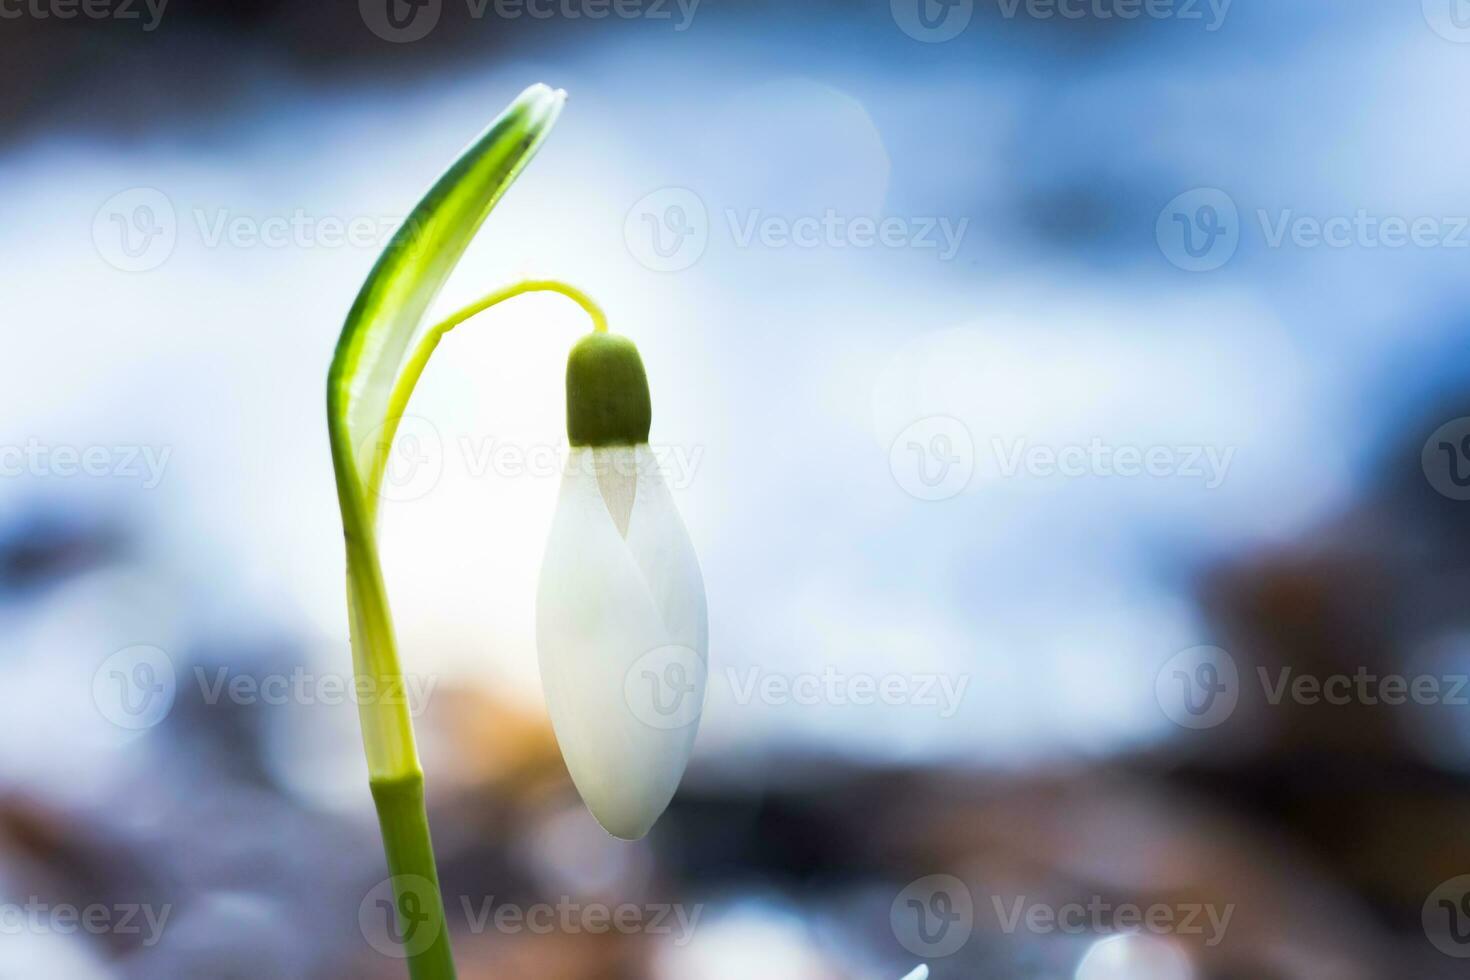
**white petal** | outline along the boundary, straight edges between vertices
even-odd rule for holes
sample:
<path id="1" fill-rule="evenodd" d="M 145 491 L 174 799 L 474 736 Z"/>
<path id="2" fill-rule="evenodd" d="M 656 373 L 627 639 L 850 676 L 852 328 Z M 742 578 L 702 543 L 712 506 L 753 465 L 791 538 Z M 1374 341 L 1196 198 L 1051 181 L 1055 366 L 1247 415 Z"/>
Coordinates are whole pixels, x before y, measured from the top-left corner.
<path id="1" fill-rule="evenodd" d="M 628 549 L 641 569 L 647 586 L 668 630 L 670 643 L 688 647 L 706 659 L 708 648 L 706 595 L 697 556 L 666 484 L 656 458 L 645 443 L 636 447 L 637 487 L 625 537 Z"/>
<path id="2" fill-rule="evenodd" d="M 538 593 L 537 630 L 539 661 L 549 712 L 571 777 L 592 813 L 610 834 L 627 840 L 642 837 L 669 803 L 687 762 L 704 697 L 706 633 L 703 589 L 691 546 L 661 480 L 639 476 L 625 542 L 609 512 L 598 483 L 597 467 L 607 463 L 605 450 L 573 448 L 565 475 L 543 565 Z"/>

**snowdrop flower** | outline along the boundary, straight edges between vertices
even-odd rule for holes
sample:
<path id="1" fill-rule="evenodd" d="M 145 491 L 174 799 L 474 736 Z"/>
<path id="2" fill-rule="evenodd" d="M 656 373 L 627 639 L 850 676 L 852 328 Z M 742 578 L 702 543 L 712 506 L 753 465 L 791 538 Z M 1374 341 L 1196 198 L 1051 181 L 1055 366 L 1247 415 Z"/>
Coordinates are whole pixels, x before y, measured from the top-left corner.
<path id="1" fill-rule="evenodd" d="M 591 812 L 609 834 L 630 841 L 644 836 L 671 800 L 688 761 L 704 699 L 708 643 L 705 592 L 696 556 L 648 442 L 651 408 L 646 376 L 637 349 L 628 339 L 599 332 L 580 340 L 569 357 L 566 381 L 568 434 L 571 447 L 541 572 L 537 603 L 537 640 L 540 670 L 550 716 L 570 775 Z"/>

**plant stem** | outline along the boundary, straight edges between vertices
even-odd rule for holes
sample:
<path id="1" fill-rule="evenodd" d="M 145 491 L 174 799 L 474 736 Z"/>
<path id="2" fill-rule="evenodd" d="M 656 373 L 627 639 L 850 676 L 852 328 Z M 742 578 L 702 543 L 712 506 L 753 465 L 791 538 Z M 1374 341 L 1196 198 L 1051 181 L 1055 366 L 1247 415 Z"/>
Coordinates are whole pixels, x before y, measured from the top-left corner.
<path id="1" fill-rule="evenodd" d="M 422 774 L 413 774 L 401 778 L 372 780 L 370 784 L 377 811 L 393 888 L 399 940 L 407 956 L 411 980 L 453 980 L 456 976 L 424 801 Z"/>

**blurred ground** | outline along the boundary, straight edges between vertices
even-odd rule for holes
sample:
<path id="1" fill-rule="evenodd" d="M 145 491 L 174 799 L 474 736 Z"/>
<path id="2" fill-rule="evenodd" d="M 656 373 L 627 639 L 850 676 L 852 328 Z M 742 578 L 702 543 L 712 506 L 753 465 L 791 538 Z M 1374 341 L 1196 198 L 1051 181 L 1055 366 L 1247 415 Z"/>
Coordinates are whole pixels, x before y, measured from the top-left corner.
<path id="1" fill-rule="evenodd" d="M 348 661 L 340 539 L 320 407 L 325 368 L 346 306 L 392 225 L 457 149 L 524 84 L 544 79 L 573 93 L 549 146 L 498 210 L 445 296 L 446 307 L 509 279 L 544 272 L 588 288 L 645 350 L 655 399 L 655 438 L 685 470 L 676 492 L 703 561 L 712 612 L 712 685 L 688 781 L 651 837 L 633 846 L 606 839 L 571 791 L 536 688 L 530 603 L 555 477 L 491 462 L 496 447 L 533 459 L 560 443 L 560 360 L 582 324 L 555 300 L 529 300 L 445 345 L 413 403 L 426 460 L 384 505 L 383 544 L 403 648 L 422 691 L 418 721 L 456 953 L 463 977 L 892 978 L 927 960 L 937 980 L 1272 980 L 1460 977 L 1470 946 L 1470 725 L 1467 721 L 1470 377 L 1464 343 L 1467 148 L 1451 95 L 1470 75 L 1470 46 L 1451 5 L 1323 2 L 1129 5 L 645 3 L 597 18 L 590 0 L 553 7 L 264 3 L 103 6 L 71 18 L 55 0 L 0 8 L 0 133 L 9 407 L 0 446 L 0 920 L 0 977 L 403 977 L 374 897 L 384 874 L 351 703 L 339 696 Z M 130 684 L 167 685 L 167 703 L 131 714 Z M 327 226 L 356 221 L 370 233 L 344 244 Z M 1162 464 L 1125 471 L 1120 449 Z"/>

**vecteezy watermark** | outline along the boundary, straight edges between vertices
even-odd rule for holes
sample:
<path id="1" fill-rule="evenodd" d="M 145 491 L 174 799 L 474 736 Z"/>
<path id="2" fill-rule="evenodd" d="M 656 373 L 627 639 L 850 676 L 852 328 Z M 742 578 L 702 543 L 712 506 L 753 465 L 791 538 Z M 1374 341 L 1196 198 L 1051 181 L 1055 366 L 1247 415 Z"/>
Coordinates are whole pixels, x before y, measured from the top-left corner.
<path id="1" fill-rule="evenodd" d="M 557 933 L 566 935 L 615 933 L 626 935 L 638 934 L 670 937 L 672 945 L 682 947 L 690 942 L 705 908 L 702 903 L 687 905 L 680 903 L 618 903 L 582 902 L 563 895 L 555 901 L 524 904 L 497 902 L 495 896 L 473 897 L 460 895 L 460 904 L 471 932 L 477 935 L 492 929 L 497 933 L 546 935 Z"/>
<path id="2" fill-rule="evenodd" d="M 1462 875 L 1440 884 L 1426 900 L 1421 913 L 1422 926 L 1430 942 L 1441 952 L 1450 957 L 1470 960 L 1470 875 Z"/>
<path id="3" fill-rule="evenodd" d="M 642 197 L 629 209 L 624 221 L 624 240 L 634 258 L 648 269 L 659 272 L 676 272 L 689 268 L 701 258 L 708 245 L 710 234 L 710 221 L 703 200 L 694 192 L 686 188 L 661 188 Z"/>
<path id="4" fill-rule="evenodd" d="M 382 466 L 382 478 L 376 490 L 381 498 L 399 503 L 421 499 L 437 487 L 446 469 L 447 460 L 453 459 L 470 479 L 554 479 L 564 474 L 573 459 L 573 448 L 565 443 L 524 443 L 486 435 L 464 435 L 447 443 L 433 423 L 420 416 L 406 415 L 375 425 L 359 443 L 358 458 L 365 469 L 376 464 Z M 605 453 L 583 453 L 575 458 L 587 473 L 601 476 L 604 471 L 624 476 L 655 476 L 673 490 L 687 489 L 693 482 L 703 459 L 704 447 L 660 444 L 629 454 Z"/>
<path id="5" fill-rule="evenodd" d="M 924 501 L 938 501 L 950 499 L 962 492 L 969 485 L 975 469 L 976 457 L 974 440 L 967 426 L 958 419 L 946 416 L 932 416 L 915 421 L 900 432 L 890 445 L 889 456 L 890 471 L 899 487 L 915 498 Z"/>
<path id="6" fill-rule="evenodd" d="M 770 706 L 830 707 L 867 706 L 909 707 L 934 710 L 940 718 L 948 719 L 954 716 L 965 696 L 971 679 L 968 674 L 922 673 L 852 673 L 828 664 L 819 672 L 780 673 L 753 666 L 741 671 L 731 667 L 726 669 L 725 677 L 736 705 L 744 707 L 756 702 Z"/>
<path id="7" fill-rule="evenodd" d="M 692 267 L 702 256 L 714 232 L 720 229 L 737 249 L 876 249 L 933 251 L 939 261 L 951 261 L 958 252 L 969 225 L 969 218 L 847 215 L 829 207 L 818 214 L 781 215 L 768 213 L 759 208 L 723 208 L 720 221 L 712 222 L 703 200 L 689 188 L 675 187 L 658 189 L 637 200 L 624 218 L 624 238 L 630 252 L 639 263 L 656 272 L 676 272 Z"/>
<path id="8" fill-rule="evenodd" d="M 957 254 L 969 224 L 969 217 L 953 219 L 944 216 L 882 217 L 844 215 L 829 207 L 819 215 L 792 216 L 769 214 L 757 208 L 740 211 L 726 208 L 722 212 L 735 246 L 744 249 L 757 245 L 767 249 L 868 248 L 933 250 L 939 261 L 951 261 Z"/>
<path id="9" fill-rule="evenodd" d="M 654 648 L 636 659 L 624 673 L 624 700 L 634 717 L 652 728 L 668 731 L 684 728 L 697 722 L 703 712 L 708 667 L 706 659 L 691 647 L 675 644 L 669 644 Z"/>
<path id="10" fill-rule="evenodd" d="M 1222 723 L 1233 714 L 1240 696 L 1239 673 L 1233 658 L 1226 650 L 1211 646 L 1196 646 L 1177 653 L 1158 671 L 1155 681 L 1156 700 L 1167 717 L 1180 726 L 1197 730 L 1212 728 Z"/>
<path id="11" fill-rule="evenodd" d="M 936 873 L 911 882 L 895 897 L 890 908 L 890 925 L 896 939 L 909 953 L 926 958 L 943 958 L 954 954 L 965 945 L 973 932 L 975 917 L 973 897 L 967 885 L 956 876 Z"/>
<path id="12" fill-rule="evenodd" d="M 142 731 L 157 725 L 170 713 L 177 691 L 177 678 L 172 660 L 160 647 L 139 643 L 116 651 L 103 660 L 93 673 L 92 684 L 93 701 L 102 716 L 120 728 L 131 731 Z"/>
<path id="13" fill-rule="evenodd" d="M 1233 903 L 1222 906 L 1206 903 L 1147 903 L 1110 902 L 1099 895 L 1086 900 L 1056 904 L 1032 901 L 1025 895 L 1009 896 L 991 895 L 990 903 L 1002 932 L 1008 935 L 1023 932 L 1039 935 L 1098 935 L 1112 933 L 1145 933 L 1157 936 L 1200 937 L 1205 946 L 1213 948 L 1223 941 L 1236 907 Z"/>
<path id="14" fill-rule="evenodd" d="M 162 481 L 172 453 L 172 447 L 144 445 L 53 445 L 31 438 L 23 444 L 0 444 L 0 478 L 106 478 L 138 481 L 144 490 L 154 490 Z"/>
<path id="15" fill-rule="evenodd" d="M 1239 247 L 1241 230 L 1238 208 L 1232 198 L 1221 189 L 1201 188 L 1178 195 L 1163 208 L 1156 222 L 1156 240 L 1164 256 L 1178 268 L 1192 272 L 1207 272 L 1221 268 L 1231 260 Z"/>
<path id="16" fill-rule="evenodd" d="M 158 28 L 169 0 L 0 0 L 0 20 L 30 19 L 37 20 L 72 20 L 78 18 L 93 20 L 138 21 L 144 32 L 150 32 Z"/>
<path id="17" fill-rule="evenodd" d="M 442 932 L 442 918 L 428 912 L 440 898 L 435 884 L 420 875 L 400 874 L 378 882 L 363 898 L 358 908 L 358 923 L 360 932 L 371 947 L 382 955 L 396 959 L 405 959 L 419 955 L 430 948 Z"/>
<path id="18" fill-rule="evenodd" d="M 1090 20 L 1095 21 L 1172 20 L 1202 23 L 1207 32 L 1217 32 L 1224 24 L 1234 0 L 992 0 L 1002 18 L 1009 20 L 1025 18 L 1041 21 L 1062 20 L 1073 21 Z M 969 25 L 975 12 L 976 0 L 890 0 L 890 10 L 896 24 L 908 36 L 924 43 L 940 43 L 958 37 Z"/>
<path id="19" fill-rule="evenodd" d="M 1427 439 L 1421 454 L 1421 465 L 1426 478 L 1433 489 L 1447 498 L 1458 501 L 1470 501 L 1470 417 L 1461 417 L 1443 424 Z"/>
<path id="20" fill-rule="evenodd" d="M 704 910 L 704 904 L 660 903 L 618 903 L 584 902 L 564 895 L 551 902 L 518 903 L 499 900 L 493 895 L 478 896 L 460 895 L 456 900 L 470 933 L 477 936 L 491 931 L 505 935 L 606 934 L 669 936 L 673 945 L 682 947 L 691 941 Z M 365 896 L 358 909 L 358 928 L 371 947 L 386 956 L 400 960 L 424 952 L 439 937 L 439 928 L 427 911 L 438 897 L 431 882 L 419 875 L 400 875 L 378 882 Z"/>
<path id="21" fill-rule="evenodd" d="M 395 679 L 329 673 L 319 674 L 298 666 L 284 672 L 249 673 L 221 666 L 210 669 L 195 665 L 190 672 L 202 702 L 210 707 L 223 703 L 245 706 L 266 705 L 338 706 L 343 704 L 374 705 L 404 705 L 414 717 L 423 712 L 437 687 L 438 677 L 409 674 Z M 159 725 L 171 712 L 180 691 L 180 678 L 169 655 L 153 645 L 135 645 L 117 651 L 104 660 L 94 672 L 92 680 L 94 702 L 102 716 L 125 730 L 140 731 Z"/>
<path id="22" fill-rule="evenodd" d="M 1462 44 L 1470 44 L 1470 0 L 1422 0 L 1423 13 L 1428 24 L 1435 33 L 1449 41 Z"/>
<path id="23" fill-rule="evenodd" d="M 1037 20 L 1097 21 L 1170 20 L 1201 23 L 1205 31 L 1214 33 L 1224 26 L 1234 0 L 995 0 L 1002 17 L 1010 21 L 1022 17 Z"/>
<path id="24" fill-rule="evenodd" d="M 99 207 L 93 218 L 92 235 L 98 254 L 110 265 L 124 272 L 146 272 L 166 263 L 177 246 L 181 231 L 194 236 L 202 247 L 209 249 L 357 249 L 377 251 L 389 245 L 403 218 L 397 215 L 358 215 L 318 214 L 299 207 L 283 213 L 262 214 L 241 212 L 228 207 L 194 207 L 187 209 L 183 223 L 172 199 L 158 188 L 136 187 L 115 194 Z"/>
<path id="25" fill-rule="evenodd" d="M 173 253 L 177 240 L 177 215 L 172 202 L 161 190 L 149 187 L 138 187 L 121 191 L 104 201 L 93 216 L 92 238 L 100 256 L 110 265 L 124 272 L 139 272 L 151 270 L 163 264 Z"/>
<path id="26" fill-rule="evenodd" d="M 1236 454 L 1235 447 L 1198 444 L 1115 445 L 1096 436 L 1085 442 L 1050 444 L 1033 443 L 1023 437 L 992 437 L 987 444 L 989 456 L 979 452 L 970 429 L 960 420 L 946 416 L 930 416 L 910 424 L 894 440 L 889 449 L 889 467 L 897 485 L 919 500 L 936 501 L 955 497 L 971 483 L 977 468 L 992 478 L 1046 480 L 1069 479 L 1151 479 L 1198 482 L 1204 489 L 1213 490 L 1224 484 Z"/>
<path id="27" fill-rule="evenodd" d="M 467 16 L 476 22 L 490 16 L 502 20 L 603 20 L 608 19 L 670 21 L 675 32 L 683 32 L 690 27 L 701 0 L 464 0 Z M 436 28 L 443 11 L 443 0 L 359 0 L 359 11 L 364 23 L 372 33 L 383 40 L 395 43 L 407 43 L 423 39 Z"/>
<path id="28" fill-rule="evenodd" d="M 1350 706 L 1385 707 L 1446 705 L 1460 707 L 1470 706 L 1470 674 L 1380 674 L 1360 665 L 1355 671 L 1324 676 L 1297 672 L 1291 665 L 1272 669 L 1260 665 L 1255 672 L 1264 705 L 1275 708 L 1287 703 L 1303 706 Z M 1155 679 L 1156 698 L 1166 716 L 1184 728 L 1205 729 L 1219 726 L 1233 714 L 1245 690 L 1231 654 L 1217 647 L 1199 646 L 1178 653 L 1161 668 Z"/>
<path id="29" fill-rule="evenodd" d="M 669 21 L 674 32 L 685 32 L 691 25 L 701 0 L 466 0 L 470 15 L 478 19 L 490 11 L 498 18 L 506 20 L 532 19 L 537 20 L 601 20 L 608 19 Z"/>
<path id="30" fill-rule="evenodd" d="M 1333 249 L 1361 248 L 1366 249 L 1470 249 L 1470 216 L 1410 216 L 1378 215 L 1360 208 L 1352 214 L 1322 217 L 1298 213 L 1292 209 L 1283 209 L 1273 213 L 1259 208 L 1256 213 L 1267 247 L 1274 249 L 1290 246 L 1302 249 L 1328 248 Z"/>
<path id="31" fill-rule="evenodd" d="M 340 706 L 344 704 L 406 706 L 410 714 L 416 717 L 426 709 L 439 680 L 435 675 L 422 676 L 410 674 L 395 678 L 334 674 L 317 674 L 298 666 L 287 672 L 256 674 L 234 671 L 227 667 L 217 667 L 210 671 L 201 666 L 194 666 L 193 673 L 204 703 L 212 707 L 222 702 L 243 706 L 264 705 Z"/>
<path id="32" fill-rule="evenodd" d="M 395 502 L 404 502 L 422 499 L 438 485 L 445 467 L 445 450 L 443 440 L 434 424 L 421 416 L 406 415 L 386 419 L 374 426 L 358 443 L 356 454 L 360 468 L 365 472 L 382 471 L 375 490 L 382 499 Z"/>
<path id="33" fill-rule="evenodd" d="M 1470 249 L 1470 216 L 1382 215 L 1361 208 L 1350 214 L 1324 216 L 1304 214 L 1290 208 L 1273 211 L 1258 208 L 1254 214 L 1263 246 L 1269 249 L 1334 250 Z M 1245 227 L 1234 199 L 1217 188 L 1201 188 L 1181 194 L 1166 205 L 1156 221 L 1156 238 L 1162 254 L 1175 266 L 1190 272 L 1208 272 L 1221 268 L 1236 255 Z"/>
<path id="34" fill-rule="evenodd" d="M 160 941 L 172 910 L 170 903 L 159 906 L 144 903 L 90 904 L 82 906 L 66 903 L 47 903 L 32 895 L 25 903 L 0 903 L 0 935 L 41 935 L 48 934 L 71 935 L 80 932 L 92 935 L 139 936 L 142 947 L 152 947 Z"/>
<path id="35" fill-rule="evenodd" d="M 1234 457 L 1235 448 L 1200 445 L 1111 445 L 1096 437 L 1087 442 L 1059 445 L 1031 445 L 1023 437 L 1008 441 L 998 437 L 990 440 L 999 476 L 1006 478 L 1027 477 L 1042 479 L 1059 478 L 1145 478 L 1199 481 L 1205 489 L 1217 489 L 1225 480 Z"/>
<path id="36" fill-rule="evenodd" d="M 1262 666 L 1256 669 L 1268 705 L 1277 706 L 1287 701 L 1304 706 L 1326 705 L 1335 706 L 1362 705 L 1366 706 L 1443 705 L 1461 707 L 1470 706 L 1470 675 L 1429 675 L 1378 674 L 1360 666 L 1351 674 L 1340 673 L 1324 676 L 1300 674 L 1287 665 L 1273 672 Z"/>
<path id="37" fill-rule="evenodd" d="M 893 672 L 880 674 L 846 671 L 830 664 L 817 671 L 779 672 L 755 664 L 744 668 L 729 667 L 712 678 L 721 684 L 717 692 L 709 691 L 707 661 L 691 647 L 674 644 L 661 646 L 639 657 L 624 673 L 624 699 L 634 717 L 653 728 L 673 731 L 698 721 L 708 697 L 727 698 L 736 708 L 759 704 L 774 707 L 860 707 L 881 706 L 932 711 L 945 720 L 955 716 L 968 690 L 970 675 L 933 672 Z"/>
<path id="38" fill-rule="evenodd" d="M 941 43 L 959 36 L 969 26 L 974 14 L 975 0 L 890 0 L 891 14 L 898 27 L 911 38 L 926 43 Z"/>
<path id="39" fill-rule="evenodd" d="M 1206 947 L 1214 947 L 1223 942 L 1236 906 L 1203 903 L 1141 903 L 1115 902 L 1096 895 L 1081 901 L 1058 903 L 1035 901 L 1024 895 L 989 895 L 979 904 L 968 885 L 952 874 L 930 875 L 910 883 L 895 898 L 890 909 L 890 923 L 896 938 L 909 952 L 920 956 L 938 958 L 952 955 L 965 945 L 972 933 L 979 910 L 993 913 L 999 930 L 1009 936 L 1021 931 L 1038 935 L 1108 935 L 1113 933 L 1200 937 Z"/>

